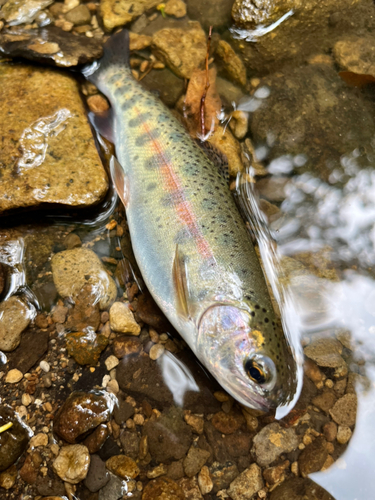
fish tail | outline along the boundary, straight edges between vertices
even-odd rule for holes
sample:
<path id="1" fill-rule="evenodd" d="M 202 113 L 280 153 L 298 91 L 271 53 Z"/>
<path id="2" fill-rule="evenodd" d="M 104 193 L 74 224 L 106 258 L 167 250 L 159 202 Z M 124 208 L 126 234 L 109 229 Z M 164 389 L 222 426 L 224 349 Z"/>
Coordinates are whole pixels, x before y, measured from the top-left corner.
<path id="1" fill-rule="evenodd" d="M 115 67 L 124 69 L 124 67 L 129 68 L 129 31 L 124 29 L 116 33 L 109 38 L 103 46 L 103 55 L 101 59 L 91 64 L 85 66 L 82 71 L 85 77 L 92 83 L 97 84 L 100 78 L 107 73 L 108 69 Z"/>

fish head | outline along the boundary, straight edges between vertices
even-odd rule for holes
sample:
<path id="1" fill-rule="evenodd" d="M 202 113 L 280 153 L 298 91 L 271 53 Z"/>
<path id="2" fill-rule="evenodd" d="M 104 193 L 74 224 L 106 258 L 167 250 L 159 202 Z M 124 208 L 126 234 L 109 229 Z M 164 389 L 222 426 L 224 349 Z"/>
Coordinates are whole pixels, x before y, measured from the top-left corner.
<path id="1" fill-rule="evenodd" d="M 263 329 L 255 322 L 250 310 L 226 304 L 212 305 L 204 312 L 199 321 L 197 351 L 199 357 L 227 392 L 244 405 L 251 408 L 266 411 L 287 405 L 296 400 L 297 390 L 297 382 L 296 363 L 282 331 L 275 341 L 270 335 L 269 329 L 264 325 Z M 274 329 L 276 322 L 270 325 Z"/>

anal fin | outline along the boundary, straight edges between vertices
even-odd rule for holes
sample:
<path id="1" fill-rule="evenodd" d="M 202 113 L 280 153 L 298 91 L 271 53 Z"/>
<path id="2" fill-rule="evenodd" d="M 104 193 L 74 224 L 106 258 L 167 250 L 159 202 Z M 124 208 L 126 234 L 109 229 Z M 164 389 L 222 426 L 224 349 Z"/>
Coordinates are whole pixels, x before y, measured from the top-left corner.
<path id="1" fill-rule="evenodd" d="M 111 107 L 109 110 L 102 113 L 97 113 L 89 112 L 88 115 L 89 120 L 96 132 L 96 133 L 102 135 L 106 139 L 113 144 L 115 143 L 114 134 L 114 126 L 113 113 Z"/>
<path id="2" fill-rule="evenodd" d="M 182 256 L 181 256 L 178 245 L 176 245 L 175 255 L 173 265 L 173 278 L 177 299 L 177 313 L 184 318 L 189 319 L 190 317 L 188 301 L 189 297 L 188 281 L 187 277 L 186 266 Z"/>
<path id="3" fill-rule="evenodd" d="M 128 178 L 125 173 L 122 167 L 116 158 L 112 155 L 110 162 L 110 169 L 112 180 L 118 195 L 120 198 L 126 210 L 129 203 L 129 185 Z"/>

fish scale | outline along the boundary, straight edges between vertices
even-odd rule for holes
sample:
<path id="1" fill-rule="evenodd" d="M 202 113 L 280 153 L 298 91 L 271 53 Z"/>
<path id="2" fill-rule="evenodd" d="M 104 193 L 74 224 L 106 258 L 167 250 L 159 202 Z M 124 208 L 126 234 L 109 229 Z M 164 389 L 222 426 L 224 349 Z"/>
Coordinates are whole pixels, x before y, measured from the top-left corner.
<path id="1" fill-rule="evenodd" d="M 236 206 L 226 181 L 215 166 L 188 134 L 181 124 L 156 96 L 145 90 L 133 78 L 124 58 L 127 34 L 123 31 L 113 36 L 105 47 L 105 55 L 94 72 L 89 77 L 108 98 L 114 113 L 114 137 L 117 158 L 122 168 L 116 172 L 128 188 L 125 201 L 128 224 L 135 256 L 146 285 L 160 307 L 197 356 L 232 395 L 248 406 L 264 408 L 289 401 L 295 392 L 295 363 L 277 317 L 274 312 L 266 283 L 247 229 Z M 272 390 L 267 390 L 250 380 L 243 368 L 244 360 L 254 353 L 258 356 L 267 356 L 276 365 L 277 379 Z M 230 376 L 229 385 L 222 379 Z"/>

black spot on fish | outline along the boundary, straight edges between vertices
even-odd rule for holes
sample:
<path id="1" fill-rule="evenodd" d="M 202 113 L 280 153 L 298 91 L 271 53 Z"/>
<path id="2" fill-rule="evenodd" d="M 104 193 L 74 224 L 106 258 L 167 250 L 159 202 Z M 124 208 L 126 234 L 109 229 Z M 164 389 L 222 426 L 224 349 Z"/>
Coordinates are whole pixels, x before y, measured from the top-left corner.
<path id="1" fill-rule="evenodd" d="M 129 100 L 125 101 L 121 104 L 121 109 L 125 111 L 130 109 L 133 105 L 131 101 Z"/>
<path id="2" fill-rule="evenodd" d="M 153 182 L 148 184 L 146 189 L 147 191 L 151 191 L 155 189 L 157 185 L 157 184 Z"/>
<path id="3" fill-rule="evenodd" d="M 135 141 L 136 146 L 141 147 L 143 146 L 153 139 L 146 133 L 137 137 Z"/>

